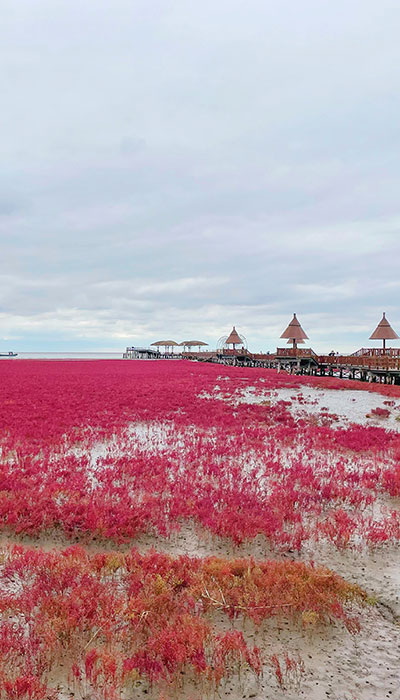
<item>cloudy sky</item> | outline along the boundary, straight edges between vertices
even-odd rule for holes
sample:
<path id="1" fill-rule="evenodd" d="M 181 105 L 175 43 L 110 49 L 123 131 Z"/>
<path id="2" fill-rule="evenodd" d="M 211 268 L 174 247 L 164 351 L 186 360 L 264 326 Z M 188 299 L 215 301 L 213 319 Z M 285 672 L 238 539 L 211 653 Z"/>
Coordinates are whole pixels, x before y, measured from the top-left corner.
<path id="1" fill-rule="evenodd" d="M 273 349 L 295 310 L 315 350 L 351 350 L 370 345 L 368 338 L 384 311 L 400 335 L 400 2 L 396 0 L 130 0 L 0 0 L 0 238 L 0 350 L 123 350 L 127 344 L 144 345 L 164 337 L 180 340 L 196 337 L 212 345 L 235 324 L 253 350 Z"/>

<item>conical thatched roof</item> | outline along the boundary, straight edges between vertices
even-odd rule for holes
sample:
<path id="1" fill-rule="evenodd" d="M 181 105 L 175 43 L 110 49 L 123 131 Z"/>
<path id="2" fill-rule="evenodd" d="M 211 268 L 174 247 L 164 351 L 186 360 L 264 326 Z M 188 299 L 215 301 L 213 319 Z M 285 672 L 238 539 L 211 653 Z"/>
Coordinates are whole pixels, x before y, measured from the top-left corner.
<path id="1" fill-rule="evenodd" d="M 241 339 L 236 330 L 235 326 L 233 326 L 233 328 L 230 334 L 226 340 L 225 339 L 225 344 L 243 344 L 243 340 Z"/>
<path id="2" fill-rule="evenodd" d="M 399 339 L 399 337 L 395 331 L 392 328 L 385 315 L 385 312 L 383 312 L 383 316 L 380 322 L 370 337 L 370 339 L 376 340 L 379 339 L 387 340 L 390 339 Z"/>
<path id="3" fill-rule="evenodd" d="M 302 328 L 297 318 L 295 312 L 292 320 L 286 329 L 280 337 L 283 338 L 288 338 L 297 342 L 299 342 L 304 339 L 308 339 L 308 337 Z"/>

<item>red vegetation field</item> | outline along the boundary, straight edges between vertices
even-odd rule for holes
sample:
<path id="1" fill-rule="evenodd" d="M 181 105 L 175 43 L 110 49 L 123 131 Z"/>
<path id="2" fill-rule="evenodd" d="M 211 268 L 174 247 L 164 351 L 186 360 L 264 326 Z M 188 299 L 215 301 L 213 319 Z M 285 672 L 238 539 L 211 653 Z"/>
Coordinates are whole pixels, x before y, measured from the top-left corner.
<path id="1" fill-rule="evenodd" d="M 248 667 L 258 676 L 263 669 L 258 647 L 249 648 L 241 632 L 234 629 L 221 633 L 210 620 L 209 612 L 218 608 L 228 616 L 250 618 L 255 624 L 272 615 L 297 616 L 306 624 L 341 619 L 350 630 L 357 630 L 357 619 L 349 615 L 344 606 L 347 601 L 364 601 L 365 596 L 359 587 L 348 584 L 328 570 L 310 567 L 298 562 L 258 562 L 239 560 L 174 558 L 153 552 L 141 557 L 135 549 L 128 553 L 88 554 L 76 546 L 61 552 L 42 553 L 16 546 L 5 552 L 0 582 L 2 596 L 0 608 L 3 615 L 10 615 L 12 621 L 3 621 L 0 632 L 0 677 L 6 697 L 45 697 L 52 694 L 45 678 L 58 661 L 65 659 L 69 684 L 77 690 L 94 689 L 105 697 L 113 698 L 121 687 L 132 688 L 138 679 L 144 678 L 151 684 L 163 682 L 168 686 L 177 681 L 182 670 L 214 688 L 233 667 Z M 271 662 L 280 664 L 276 656 Z"/>
<path id="2" fill-rule="evenodd" d="M 219 399 L 212 397 L 222 368 L 215 366 L 177 362 L 25 362 L 3 362 L 0 367 L 2 383 L 0 408 L 2 460 L 0 479 L 0 521 L 2 528 L 19 534 L 37 535 L 55 528 L 70 537 L 113 539 L 117 544 L 135 538 L 141 531 L 166 535 L 183 520 L 192 519 L 217 535 L 228 537 L 237 543 L 261 533 L 281 549 L 299 548 L 306 539 L 324 536 L 343 547 L 356 535 L 371 544 L 400 538 L 400 522 L 397 511 L 388 506 L 378 519 L 371 517 L 369 507 L 379 496 L 400 496 L 400 434 L 379 428 L 355 425 L 345 429 L 332 429 L 327 418 L 321 426 L 310 420 L 295 420 L 284 401 L 276 405 L 234 404 L 235 393 L 250 384 L 263 393 L 269 388 L 299 385 L 299 379 L 266 370 L 222 369 L 225 379 Z M 398 387 L 386 387 L 391 393 L 400 392 Z"/>
<path id="3" fill-rule="evenodd" d="M 359 425 L 335 429 L 335 418 L 324 412 L 323 420 L 293 417 L 288 401 L 248 403 L 237 400 L 248 386 L 259 397 L 280 387 L 301 387 L 305 380 L 266 370 L 230 368 L 190 362 L 51 361 L 5 361 L 0 364 L 1 387 L 0 400 L 0 524 L 4 541 L 15 542 L 24 537 L 79 542 L 80 546 L 50 552 L 9 544 L 1 553 L 0 699 L 59 697 L 55 680 L 63 660 L 64 683 L 82 695 L 95 690 L 95 697 L 113 699 L 125 688 L 129 698 L 137 684 L 144 682 L 167 694 L 183 673 L 201 684 L 201 698 L 225 676 L 246 667 L 259 676 L 265 663 L 272 663 L 278 681 L 296 662 L 289 657 L 262 659 L 257 648 L 249 646 L 240 630 L 219 628 L 214 615 L 251 620 L 256 625 L 270 615 L 296 618 L 305 627 L 340 621 L 353 633 L 359 627 L 354 605 L 366 602 L 366 594 L 328 570 L 292 561 L 174 557 L 154 552 L 140 554 L 134 547 L 137 536 L 146 533 L 156 546 L 187 521 L 234 544 L 245 543 L 261 535 L 277 554 L 299 552 L 305 543 L 328 541 L 338 548 L 369 547 L 400 540 L 400 517 L 393 501 L 400 493 L 400 433 Z M 307 379 L 309 385 L 346 390 L 350 384 L 329 379 Z M 99 548 L 111 541 L 117 552 L 89 553 L 81 547 L 95 541 Z M 390 399 L 400 396 L 400 387 L 380 387 Z M 366 387 L 352 382 L 351 389 Z"/>

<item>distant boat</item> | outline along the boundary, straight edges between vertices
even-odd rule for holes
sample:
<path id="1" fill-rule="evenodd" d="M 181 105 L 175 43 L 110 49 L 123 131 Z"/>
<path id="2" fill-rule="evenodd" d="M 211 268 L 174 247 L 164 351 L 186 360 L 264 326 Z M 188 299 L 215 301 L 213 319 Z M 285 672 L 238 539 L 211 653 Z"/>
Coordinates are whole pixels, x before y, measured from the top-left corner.
<path id="1" fill-rule="evenodd" d="M 11 351 L 7 353 L 0 353 L 0 357 L 15 357 L 19 354 Z"/>

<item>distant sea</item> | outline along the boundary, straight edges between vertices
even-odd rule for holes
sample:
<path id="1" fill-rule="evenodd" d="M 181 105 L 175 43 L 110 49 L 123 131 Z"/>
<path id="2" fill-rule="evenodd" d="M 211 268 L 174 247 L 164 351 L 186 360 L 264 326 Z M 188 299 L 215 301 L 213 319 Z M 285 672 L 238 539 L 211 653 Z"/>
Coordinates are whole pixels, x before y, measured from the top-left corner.
<path id="1" fill-rule="evenodd" d="M 0 360 L 9 359 L 17 360 L 22 359 L 47 359 L 60 360 L 64 359 L 79 360 L 86 359 L 90 360 L 95 359 L 122 359 L 122 351 L 120 352 L 18 352 L 17 356 L 9 358 L 5 357 L 0 357 Z"/>

